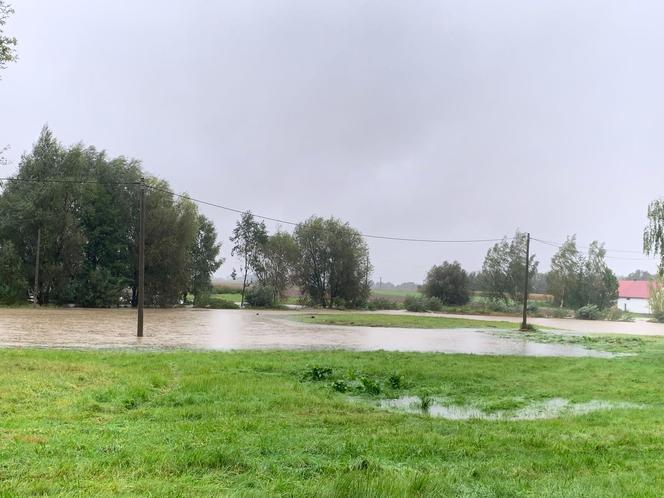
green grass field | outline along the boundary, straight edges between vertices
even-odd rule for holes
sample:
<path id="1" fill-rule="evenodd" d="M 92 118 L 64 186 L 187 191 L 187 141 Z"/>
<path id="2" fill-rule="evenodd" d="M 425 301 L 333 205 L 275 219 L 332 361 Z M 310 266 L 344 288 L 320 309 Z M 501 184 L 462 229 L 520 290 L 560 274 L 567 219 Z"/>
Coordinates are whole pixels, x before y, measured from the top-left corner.
<path id="1" fill-rule="evenodd" d="M 418 291 L 410 291 L 399 289 L 371 289 L 371 295 L 375 297 L 394 298 L 404 298 L 408 296 L 421 296 L 422 294 Z"/>
<path id="2" fill-rule="evenodd" d="M 298 497 L 469 496 L 661 496 L 664 491 L 664 406 L 660 381 L 664 376 L 662 341 L 650 340 L 639 346 L 640 355 L 613 359 L 538 358 L 373 352 L 247 352 L 225 353 L 185 352 L 96 352 L 8 349 L 0 350 L 0 387 L 2 418 L 0 493 L 4 496 L 31 495 L 98 496 L 294 496 Z M 375 400 L 422 392 L 448 397 L 458 403 L 475 404 L 489 410 L 558 397 L 580 402 L 595 400 L 636 403 L 644 406 L 548 420 L 519 421 L 451 420 L 379 410 Z M 336 393 L 331 384 L 338 378 L 368 379 L 380 392 Z M 313 366 L 328 373 L 323 381 L 303 380 Z M 394 388 L 388 379 L 400 377 L 400 385 Z"/>
<path id="3" fill-rule="evenodd" d="M 392 327 L 434 329 L 457 328 L 493 328 L 514 330 L 518 328 L 520 324 L 503 321 L 479 320 L 461 318 L 424 315 L 412 315 L 378 314 L 344 312 L 342 313 L 326 313 L 291 315 L 290 319 L 307 323 L 314 323 L 330 325 L 347 325 L 377 327 Z"/>

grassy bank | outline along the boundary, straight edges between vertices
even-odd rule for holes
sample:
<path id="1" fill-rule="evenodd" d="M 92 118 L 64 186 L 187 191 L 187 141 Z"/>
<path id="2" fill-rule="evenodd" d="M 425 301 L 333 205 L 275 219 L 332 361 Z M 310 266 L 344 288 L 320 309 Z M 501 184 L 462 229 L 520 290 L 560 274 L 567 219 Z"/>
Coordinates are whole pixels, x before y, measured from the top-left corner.
<path id="1" fill-rule="evenodd" d="M 160 353 L 90 352 L 15 349 L 0 351 L 0 385 L 2 420 L 0 492 L 4 495 L 55 494 L 94 496 L 226 496 L 660 496 L 664 490 L 664 430 L 660 380 L 664 375 L 664 356 L 653 348 L 633 357 L 610 360 L 594 359 L 501 357 L 428 354 L 317 352 Z M 476 403 L 490 410 L 522 402 L 560 397 L 577 402 L 596 400 L 639 403 L 643 409 L 621 409 L 549 420 L 495 422 L 483 420 L 456 421 L 382 411 L 375 407 L 375 399 L 424 391 L 463 403 Z M 368 379 L 380 392 L 354 392 L 354 400 L 332 388 L 332 377 Z M 309 373 L 326 372 L 323 380 L 314 381 Z"/>
<path id="2" fill-rule="evenodd" d="M 330 325 L 344 325 L 378 327 L 389 327 L 435 329 L 458 328 L 488 328 L 513 330 L 518 328 L 520 324 L 503 321 L 480 320 L 450 317 L 445 317 L 425 315 L 411 315 L 377 314 L 344 312 L 342 313 L 326 313 L 291 315 L 290 319 L 307 323 L 314 323 Z"/>

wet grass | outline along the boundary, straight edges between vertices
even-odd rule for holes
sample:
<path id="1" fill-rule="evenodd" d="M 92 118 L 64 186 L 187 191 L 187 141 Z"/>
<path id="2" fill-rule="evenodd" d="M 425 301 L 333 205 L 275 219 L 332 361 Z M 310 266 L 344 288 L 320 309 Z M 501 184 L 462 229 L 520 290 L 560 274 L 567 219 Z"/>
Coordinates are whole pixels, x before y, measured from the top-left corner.
<path id="1" fill-rule="evenodd" d="M 428 329 L 467 328 L 476 329 L 503 329 L 514 330 L 518 328 L 519 324 L 503 321 L 495 321 L 423 315 L 404 315 L 343 312 L 344 313 L 325 313 L 292 315 L 287 318 L 306 323 L 330 325 L 381 327 L 413 328 Z"/>
<path id="2" fill-rule="evenodd" d="M 39 494 L 82 496 L 344 496 L 660 496 L 664 490 L 664 436 L 661 380 L 664 376 L 664 353 L 652 343 L 632 345 L 641 355 L 616 359 L 508 357 L 374 352 L 167 352 L 157 353 L 32 350 L 22 349 L 0 350 L 0 494 L 9 496 Z M 351 402 L 348 393 L 335 391 L 333 383 L 341 380 L 368 400 L 406 395 L 443 396 L 458 404 L 477 404 L 498 409 L 511 406 L 514 399 L 543 400 L 558 396 L 578 403 L 596 399 L 644 404 L 646 409 L 603 411 L 581 416 L 532 421 L 456 421 L 382 411 L 366 403 Z"/>

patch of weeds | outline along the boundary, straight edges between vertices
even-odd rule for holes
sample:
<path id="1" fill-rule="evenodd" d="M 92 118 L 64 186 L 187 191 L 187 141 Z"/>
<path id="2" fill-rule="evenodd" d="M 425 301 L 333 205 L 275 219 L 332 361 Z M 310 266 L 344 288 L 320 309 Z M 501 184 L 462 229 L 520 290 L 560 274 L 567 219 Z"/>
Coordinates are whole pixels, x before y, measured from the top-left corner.
<path id="1" fill-rule="evenodd" d="M 326 380 L 332 376 L 333 372 L 332 368 L 326 367 L 315 366 L 307 369 L 303 375 L 303 380 L 318 381 Z"/>
<path id="2" fill-rule="evenodd" d="M 360 379 L 363 389 L 367 394 L 374 395 L 379 395 L 381 392 L 381 387 L 379 383 L 375 380 L 366 376 L 362 376 Z"/>
<path id="3" fill-rule="evenodd" d="M 422 390 L 418 395 L 417 407 L 424 412 L 428 412 L 431 407 L 435 402 L 434 398 L 428 390 Z"/>
<path id="4" fill-rule="evenodd" d="M 332 387 L 335 391 L 343 393 L 348 392 L 350 389 L 349 383 L 342 379 L 337 379 L 339 380 L 335 380 L 332 384 Z"/>
<path id="5" fill-rule="evenodd" d="M 399 389 L 403 387 L 404 385 L 404 380 L 403 376 L 397 373 L 392 373 L 388 378 L 388 385 L 393 389 Z"/>

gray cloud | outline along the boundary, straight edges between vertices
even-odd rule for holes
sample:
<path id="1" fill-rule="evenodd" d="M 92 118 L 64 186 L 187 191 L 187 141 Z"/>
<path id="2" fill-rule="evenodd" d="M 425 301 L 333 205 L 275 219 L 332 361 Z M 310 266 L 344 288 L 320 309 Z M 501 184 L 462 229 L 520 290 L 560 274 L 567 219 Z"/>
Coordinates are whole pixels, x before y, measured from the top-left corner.
<path id="1" fill-rule="evenodd" d="M 661 2 L 485 1 L 332 1 L 191 2 L 69 1 L 53 3 L 21 0 L 6 30 L 18 37 L 20 61 L 5 70 L 0 86 L 0 139 L 12 145 L 13 168 L 47 121 L 64 143 L 83 142 L 142 160 L 147 170 L 170 181 L 173 188 L 208 200 L 285 219 L 300 220 L 312 214 L 336 215 L 368 233 L 435 238 L 486 238 L 512 233 L 518 227 L 546 240 L 559 240 L 575 232 L 583 245 L 596 238 L 612 249 L 640 249 L 647 202 L 663 194 L 664 69 L 662 65 L 664 6 Z M 458 259 L 469 269 L 479 269 L 487 246 L 408 245 L 396 242 L 370 241 L 377 279 L 421 280 L 428 267 L 445 259 Z M 203 208 L 215 221 L 226 246 L 236 215 Z M 653 261 L 609 260 L 619 274 L 637 268 L 654 269 Z M 538 245 L 534 248 L 546 267 L 553 249 Z M 615 257 L 640 257 L 613 252 Z M 232 261 L 221 272 L 230 273 Z"/>

